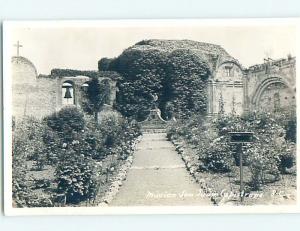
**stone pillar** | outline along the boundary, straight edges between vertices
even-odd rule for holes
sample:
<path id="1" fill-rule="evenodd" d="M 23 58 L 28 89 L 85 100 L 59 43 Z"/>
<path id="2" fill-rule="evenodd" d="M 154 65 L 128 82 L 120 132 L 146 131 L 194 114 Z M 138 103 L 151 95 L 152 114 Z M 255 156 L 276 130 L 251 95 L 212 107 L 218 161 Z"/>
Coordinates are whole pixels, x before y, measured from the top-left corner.
<path id="1" fill-rule="evenodd" d="M 116 94 L 117 90 L 116 81 L 112 80 L 109 82 L 110 86 L 110 99 L 109 97 L 110 101 L 109 103 L 112 107 L 116 99 Z"/>
<path id="2" fill-rule="evenodd" d="M 218 101 L 216 95 L 216 82 L 213 81 L 212 83 L 211 100 L 211 114 L 213 115 L 217 113 L 218 113 L 217 104 Z"/>
<path id="3" fill-rule="evenodd" d="M 59 111 L 62 107 L 62 84 L 63 82 L 61 78 L 57 78 L 56 87 L 56 108 L 55 106 L 56 111 Z"/>
<path id="4" fill-rule="evenodd" d="M 249 111 L 249 100 L 248 85 L 248 80 L 247 75 L 244 74 L 243 79 L 243 113 L 247 114 Z"/>
<path id="5" fill-rule="evenodd" d="M 208 83 L 207 98 L 207 115 L 210 116 L 211 116 L 212 112 L 211 110 L 212 108 L 211 109 L 212 101 L 212 83 L 210 80 Z"/>

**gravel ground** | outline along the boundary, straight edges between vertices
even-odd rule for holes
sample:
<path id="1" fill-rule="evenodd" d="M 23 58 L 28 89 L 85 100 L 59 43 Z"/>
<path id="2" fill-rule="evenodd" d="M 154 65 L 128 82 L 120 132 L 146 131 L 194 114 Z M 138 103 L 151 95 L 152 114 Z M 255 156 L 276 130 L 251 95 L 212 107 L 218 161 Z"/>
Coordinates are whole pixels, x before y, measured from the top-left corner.
<path id="1" fill-rule="evenodd" d="M 111 201 L 110 206 L 127 206 L 176 205 L 210 205 L 211 203 L 209 199 L 200 197 L 199 191 L 200 187 L 186 170 L 184 163 L 176 151 L 172 143 L 167 140 L 166 133 L 151 133 L 149 134 L 144 134 L 142 139 L 138 146 L 136 151 L 134 154 L 134 160 L 131 168 L 128 173 L 127 177 L 115 198 Z"/>

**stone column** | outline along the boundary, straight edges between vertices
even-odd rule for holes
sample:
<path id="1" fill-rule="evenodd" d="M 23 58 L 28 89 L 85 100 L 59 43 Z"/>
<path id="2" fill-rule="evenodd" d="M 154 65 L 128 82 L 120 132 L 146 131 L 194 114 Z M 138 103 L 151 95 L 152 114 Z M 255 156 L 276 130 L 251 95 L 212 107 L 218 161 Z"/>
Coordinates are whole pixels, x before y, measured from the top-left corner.
<path id="1" fill-rule="evenodd" d="M 213 115 L 217 113 L 218 111 L 218 109 L 216 107 L 217 102 L 216 95 L 216 82 L 213 81 L 212 83 L 211 100 L 211 114 Z"/>
<path id="2" fill-rule="evenodd" d="M 212 112 L 211 110 L 212 98 L 212 82 L 210 81 L 208 82 L 207 97 L 207 115 L 210 116 L 211 116 Z"/>
<path id="3" fill-rule="evenodd" d="M 249 97 L 248 93 L 249 95 L 248 90 L 248 79 L 246 74 L 244 74 L 243 77 L 243 111 L 246 115 L 249 111 Z"/>
<path id="4" fill-rule="evenodd" d="M 110 86 L 110 96 L 109 100 L 110 98 L 110 103 L 109 103 L 112 107 L 116 99 L 116 92 L 117 90 L 116 81 L 112 80 L 109 82 Z"/>

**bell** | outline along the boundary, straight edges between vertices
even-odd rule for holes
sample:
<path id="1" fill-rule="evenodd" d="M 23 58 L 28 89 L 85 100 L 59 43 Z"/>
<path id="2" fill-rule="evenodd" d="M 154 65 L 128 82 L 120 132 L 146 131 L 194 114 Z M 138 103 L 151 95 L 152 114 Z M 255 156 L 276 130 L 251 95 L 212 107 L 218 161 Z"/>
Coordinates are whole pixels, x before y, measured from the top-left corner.
<path id="1" fill-rule="evenodd" d="M 71 92 L 70 91 L 70 87 L 66 87 L 66 90 L 64 98 L 68 99 L 72 98 Z"/>

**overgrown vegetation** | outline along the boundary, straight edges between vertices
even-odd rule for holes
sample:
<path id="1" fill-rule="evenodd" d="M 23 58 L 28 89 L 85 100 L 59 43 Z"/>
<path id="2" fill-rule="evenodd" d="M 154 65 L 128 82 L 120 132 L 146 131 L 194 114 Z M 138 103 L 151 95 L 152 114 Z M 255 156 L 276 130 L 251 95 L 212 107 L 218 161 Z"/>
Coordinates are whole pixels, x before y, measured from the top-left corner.
<path id="1" fill-rule="evenodd" d="M 101 111 L 102 110 L 105 103 L 109 103 L 110 91 L 110 86 L 108 80 L 104 80 L 100 82 L 98 78 L 92 78 L 89 82 L 87 89 L 83 94 L 83 107 L 84 111 L 94 116 L 95 122 L 98 122 L 98 115 Z"/>
<path id="2" fill-rule="evenodd" d="M 295 166 L 296 162 L 295 139 L 296 136 L 294 128 L 296 124 L 295 116 L 290 113 L 284 114 L 266 114 L 252 113 L 241 117 L 234 115 L 223 115 L 213 119 L 199 119 L 198 115 L 186 122 L 174 124 L 169 128 L 168 135 L 169 139 L 180 139 L 184 141 L 195 149 L 198 156 L 198 171 L 219 172 L 219 173 L 230 172 L 239 162 L 239 156 L 236 152 L 236 146 L 230 143 L 228 132 L 237 131 L 250 131 L 254 132 L 254 143 L 243 145 L 243 150 L 245 162 L 251 173 L 251 187 L 256 190 L 266 184 L 280 179 L 280 175 L 288 173 L 291 168 Z"/>
<path id="3" fill-rule="evenodd" d="M 158 98 L 158 106 L 161 110 L 163 118 L 169 119 L 176 114 L 176 118 L 187 118 L 194 113 L 206 114 L 206 81 L 210 73 L 210 68 L 214 63 L 218 55 L 228 55 L 221 47 L 209 44 L 185 40 L 146 40 L 138 43 L 134 46 L 126 50 L 118 57 L 114 59 L 110 59 L 104 58 L 99 61 L 99 70 L 104 71 L 116 71 L 123 76 L 122 80 L 117 84 L 119 89 L 116 106 L 121 113 L 127 117 L 133 117 L 140 121 L 145 119 L 149 113 L 153 99 L 152 95 L 157 94 Z"/>
<path id="4" fill-rule="evenodd" d="M 113 156 L 109 168 L 116 165 L 121 161 L 127 158 L 131 151 L 131 145 L 135 138 L 140 134 L 138 125 L 134 122 L 130 122 L 116 113 L 106 113 L 97 124 L 94 119 L 84 114 L 74 107 L 67 107 L 56 113 L 50 115 L 41 121 L 33 118 L 27 118 L 17 123 L 13 132 L 13 199 L 18 207 L 54 206 L 55 200 L 55 196 L 63 194 L 67 203 L 77 203 L 95 198 L 101 185 L 100 177 L 106 174 L 107 169 L 103 169 L 101 163 L 106 157 Z M 48 179 L 34 181 L 28 176 L 33 171 L 46 171 L 53 168 L 53 176 L 47 175 Z M 43 193 L 35 196 L 34 189 L 41 188 Z M 38 169 L 28 166 L 32 161 L 34 166 L 38 166 Z"/>

